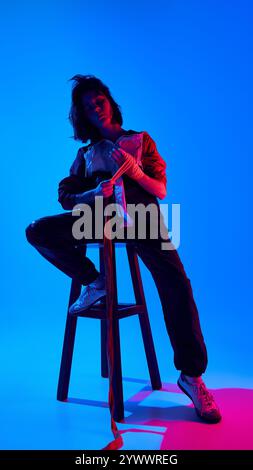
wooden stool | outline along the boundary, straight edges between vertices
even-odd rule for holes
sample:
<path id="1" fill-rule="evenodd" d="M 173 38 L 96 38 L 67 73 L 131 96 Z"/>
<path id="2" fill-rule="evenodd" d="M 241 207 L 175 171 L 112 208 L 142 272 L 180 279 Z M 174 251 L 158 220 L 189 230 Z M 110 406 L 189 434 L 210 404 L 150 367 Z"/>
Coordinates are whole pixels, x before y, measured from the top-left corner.
<path id="1" fill-rule="evenodd" d="M 114 321 L 113 322 L 114 359 L 113 376 L 112 380 L 115 403 L 114 413 L 113 417 L 115 421 L 120 421 L 124 419 L 124 411 L 121 358 L 120 347 L 119 320 L 134 315 L 138 315 L 139 319 L 152 388 L 156 391 L 162 387 L 149 319 L 141 277 L 137 254 L 134 246 L 134 242 L 128 241 L 120 242 L 117 240 L 112 242 L 112 257 L 111 261 L 113 282 L 109 284 L 114 286 L 112 296 Z M 77 315 L 71 315 L 67 312 L 67 317 L 63 347 L 58 385 L 57 399 L 64 402 L 68 397 L 68 393 L 76 329 L 78 316 L 99 319 L 101 322 L 101 376 L 107 378 L 108 376 L 108 367 L 106 346 L 107 330 L 107 307 L 108 303 L 104 299 Z M 115 257 L 115 245 L 125 245 L 127 252 L 129 265 L 136 303 L 118 303 L 116 266 Z M 79 297 L 82 286 L 79 281 L 72 279 L 68 308 Z M 99 256 L 100 272 L 106 272 L 104 264 L 104 246 L 103 241 L 99 242 L 91 242 L 87 241 L 88 245 L 91 243 L 99 247 Z M 111 294 L 107 292 L 107 297 Z"/>

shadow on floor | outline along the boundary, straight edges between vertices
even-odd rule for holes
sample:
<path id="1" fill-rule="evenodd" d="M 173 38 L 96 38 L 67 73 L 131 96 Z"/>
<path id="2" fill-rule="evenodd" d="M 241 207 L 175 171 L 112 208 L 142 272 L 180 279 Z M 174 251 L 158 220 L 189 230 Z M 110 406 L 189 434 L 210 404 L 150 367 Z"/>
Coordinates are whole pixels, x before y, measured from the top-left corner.
<path id="1" fill-rule="evenodd" d="M 124 403 L 125 409 L 125 420 L 117 424 L 123 440 L 123 446 L 117 447 L 116 441 L 114 448 L 130 449 L 193 450 L 200 450 L 253 449 L 252 439 L 253 431 L 253 389 L 229 388 L 211 390 L 221 410 L 223 418 L 219 424 L 208 424 L 201 421 L 196 414 L 191 402 L 176 385 L 164 383 L 161 390 L 153 391 L 148 382 L 143 380 L 137 380 L 130 378 L 123 378 L 124 382 L 136 382 L 144 385 L 136 394 L 132 396 Z M 81 399 L 69 398 L 68 402 L 89 406 L 108 407 L 108 402 Z M 113 441 L 107 445 L 113 449 Z"/>

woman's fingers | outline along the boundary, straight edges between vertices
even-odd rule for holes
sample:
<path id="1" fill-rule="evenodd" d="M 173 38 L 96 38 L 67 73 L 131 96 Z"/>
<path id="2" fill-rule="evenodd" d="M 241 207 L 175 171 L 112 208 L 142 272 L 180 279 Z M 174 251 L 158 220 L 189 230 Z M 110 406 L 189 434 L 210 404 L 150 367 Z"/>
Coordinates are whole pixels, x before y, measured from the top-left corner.
<path id="1" fill-rule="evenodd" d="M 107 181 L 103 181 L 101 184 L 103 189 L 111 189 L 111 188 L 113 189 L 114 184 L 112 180 L 105 180 Z"/>
<path id="2" fill-rule="evenodd" d="M 112 195 L 113 193 L 114 185 L 112 181 L 111 180 L 108 180 L 101 182 L 103 196 L 106 197 L 108 197 Z"/>
<path id="3" fill-rule="evenodd" d="M 103 197 L 108 197 L 112 196 L 113 192 L 103 192 Z"/>
<path id="4" fill-rule="evenodd" d="M 111 155 L 114 159 L 115 160 L 120 164 L 124 162 L 125 161 L 124 157 L 120 151 L 116 148 L 114 148 L 111 154 Z"/>
<path id="5" fill-rule="evenodd" d="M 104 197 L 108 197 L 112 195 L 113 194 L 114 186 L 114 182 L 110 179 L 111 180 L 107 180 L 101 181 L 97 187 L 96 193 L 97 195 L 101 195 Z"/>

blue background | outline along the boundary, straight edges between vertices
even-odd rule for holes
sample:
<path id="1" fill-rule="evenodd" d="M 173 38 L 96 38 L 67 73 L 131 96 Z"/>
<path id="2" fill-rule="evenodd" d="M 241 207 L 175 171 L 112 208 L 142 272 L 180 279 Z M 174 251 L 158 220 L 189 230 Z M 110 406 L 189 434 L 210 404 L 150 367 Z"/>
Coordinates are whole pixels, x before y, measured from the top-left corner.
<path id="1" fill-rule="evenodd" d="M 36 405 L 45 394 L 53 408 L 70 285 L 70 279 L 43 259 L 26 241 L 25 228 L 34 219 L 63 211 L 57 200 L 58 181 L 68 174 L 69 168 L 81 143 L 72 140 L 72 130 L 67 118 L 70 105 L 71 84 L 67 80 L 76 73 L 97 75 L 109 86 L 116 101 L 121 105 L 125 129 L 147 130 L 156 142 L 159 152 L 167 162 L 168 196 L 163 202 L 181 204 L 181 242 L 179 253 L 192 284 L 209 353 L 209 365 L 206 375 L 207 384 L 215 386 L 250 386 L 252 365 L 252 252 L 251 247 L 252 215 L 251 178 L 252 172 L 250 122 L 252 114 L 252 34 L 252 2 L 231 0 L 179 1 L 158 0 L 152 5 L 143 0 L 113 1 L 44 1 L 40 3 L 11 1 L 1 5 L 1 138 L 2 212 L 1 247 L 2 268 L 1 273 L 1 343 L 3 363 L 1 393 L 5 410 L 10 403 L 14 419 L 6 427 L 3 448 L 49 447 L 50 443 L 42 433 L 34 443 L 32 429 L 37 429 L 37 417 L 22 436 L 11 433 L 12 425 L 21 426 L 23 406 L 32 421 L 29 401 Z M 99 376 L 99 322 L 80 319 L 73 369 L 73 395 L 90 395 L 90 389 L 82 389 L 78 380 Z M 162 378 L 174 382 L 179 374 L 174 369 L 172 351 L 164 324 L 158 295 L 150 274 L 140 261 L 148 307 Z M 149 379 L 137 318 L 122 321 L 123 376 Z M 131 285 L 125 286 L 130 274 L 119 271 L 119 297 L 123 302 L 133 298 Z M 90 249 L 90 257 L 97 263 L 98 259 L 96 249 Z M 120 248 L 119 254 L 126 264 L 124 249 Z M 103 386 L 104 400 L 107 400 L 107 384 Z M 62 418 L 60 413 L 56 420 L 60 427 Z"/>

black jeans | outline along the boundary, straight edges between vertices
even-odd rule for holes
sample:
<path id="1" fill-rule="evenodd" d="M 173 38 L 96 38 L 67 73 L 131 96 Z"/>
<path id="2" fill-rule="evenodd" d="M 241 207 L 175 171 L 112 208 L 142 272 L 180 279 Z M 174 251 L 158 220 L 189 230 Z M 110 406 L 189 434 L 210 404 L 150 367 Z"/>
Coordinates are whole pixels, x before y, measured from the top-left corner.
<path id="1" fill-rule="evenodd" d="M 162 250 L 160 240 L 145 240 L 135 239 L 135 245 L 137 253 L 151 273 L 158 290 L 167 330 L 174 352 L 174 362 L 176 369 L 180 370 L 185 374 L 191 376 L 199 376 L 205 371 L 207 364 L 207 353 L 199 321 L 198 311 L 194 299 L 190 281 L 187 277 L 182 263 L 176 250 Z M 85 239 L 79 240 L 75 239 L 72 234 L 73 217 L 71 211 L 60 214 L 41 218 L 31 223 L 26 230 L 26 236 L 29 243 L 34 246 L 41 255 L 66 274 L 72 278 L 77 278 L 83 285 L 87 285 L 95 280 L 99 273 L 94 264 L 86 255 Z"/>

